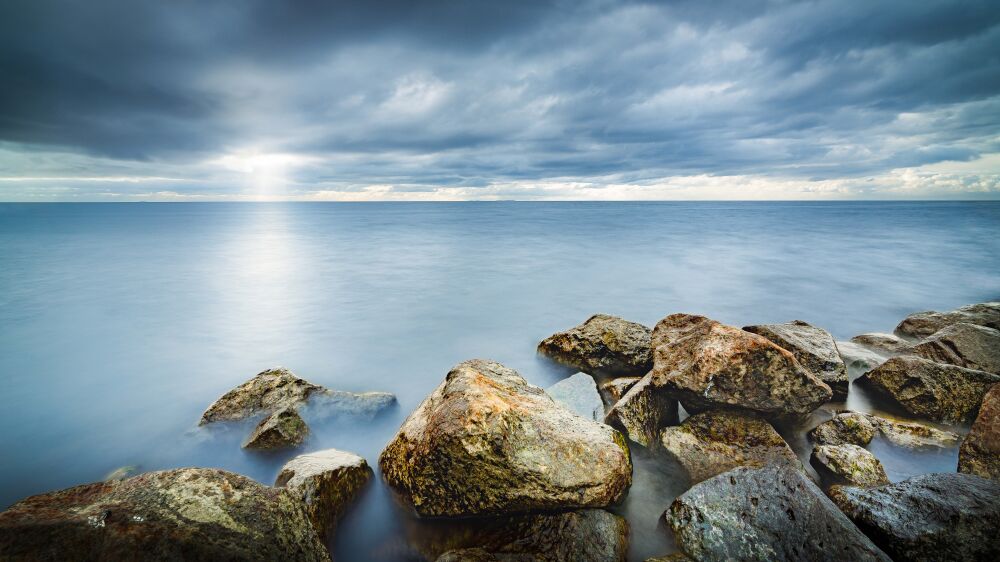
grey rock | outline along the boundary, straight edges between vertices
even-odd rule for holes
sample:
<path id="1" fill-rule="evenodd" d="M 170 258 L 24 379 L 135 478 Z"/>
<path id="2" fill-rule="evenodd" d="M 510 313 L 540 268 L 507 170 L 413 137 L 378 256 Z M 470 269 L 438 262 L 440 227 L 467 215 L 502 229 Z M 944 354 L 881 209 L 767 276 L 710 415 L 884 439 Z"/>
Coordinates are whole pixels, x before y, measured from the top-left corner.
<path id="1" fill-rule="evenodd" d="M 273 413 L 259 423 L 248 437 L 242 444 L 243 448 L 259 450 L 269 450 L 299 446 L 309 434 L 309 428 L 295 410 L 291 407 L 287 407 Z"/>
<path id="2" fill-rule="evenodd" d="M 650 329 L 640 324 L 609 315 L 597 314 L 572 329 L 554 334 L 541 342 L 538 347 L 538 352 L 560 363 L 590 374 L 613 377 L 618 376 L 644 376 L 652 366 L 650 343 Z"/>
<path id="3" fill-rule="evenodd" d="M 959 423 L 969 421 L 976 413 L 985 394 L 989 387 L 1000 381 L 1000 376 L 981 371 L 935 362 L 915 356 L 899 356 L 891 359 L 861 377 L 857 381 L 891 398 L 909 414 L 917 417 L 944 422 Z"/>
<path id="4" fill-rule="evenodd" d="M 363 457 L 333 448 L 297 456 L 283 465 L 275 482 L 275 486 L 285 488 L 301 500 L 314 527 L 321 536 L 325 536 L 342 516 L 373 476 L 373 472 Z"/>
<path id="5" fill-rule="evenodd" d="M 984 398 L 979 413 L 968 434 L 963 441 L 960 449 L 958 471 L 964 473 L 1000 480 L 1000 385 L 993 385 Z"/>
<path id="6" fill-rule="evenodd" d="M 549 387 L 546 391 L 554 401 L 583 417 L 597 421 L 602 421 L 604 417 L 604 406 L 593 377 L 581 372 L 564 379 Z"/>
<path id="7" fill-rule="evenodd" d="M 895 445 L 908 448 L 924 448 L 929 447 L 946 448 L 954 446 L 960 438 L 957 434 L 935 428 L 916 422 L 906 422 L 859 412 L 844 411 L 836 414 L 832 419 L 820 424 L 809 432 L 810 437 L 816 444 L 827 445 L 854 444 L 863 447 L 868 445 L 876 435 L 880 435 Z"/>
<path id="8" fill-rule="evenodd" d="M 870 452 L 859 446 L 850 444 L 840 445 L 817 445 L 812 452 L 810 462 L 825 481 L 831 484 L 867 487 L 877 486 L 890 483 L 880 461 Z"/>
<path id="9" fill-rule="evenodd" d="M 802 366 L 809 370 L 833 390 L 833 400 L 844 400 L 847 395 L 849 382 L 846 365 L 840 355 L 835 340 L 829 332 L 800 320 L 795 320 L 781 324 L 756 325 L 744 327 L 744 330 L 760 335 L 792 353 Z"/>
<path id="10" fill-rule="evenodd" d="M 315 420 L 320 420 L 338 417 L 349 417 L 360 420 L 370 420 L 395 407 L 397 403 L 396 395 L 386 392 L 364 392 L 358 393 L 345 391 L 324 389 L 313 394 L 301 410 L 305 414 Z"/>
<path id="11" fill-rule="evenodd" d="M 913 346 L 911 342 L 903 339 L 894 334 L 880 333 L 867 333 L 855 336 L 851 338 L 851 342 L 879 352 L 891 355 L 904 354 L 910 354 L 913 350 Z"/>
<path id="12" fill-rule="evenodd" d="M 919 475 L 902 482 L 872 488 L 834 487 L 830 497 L 872 540 L 897 561 L 918 560 L 939 561 L 1000 560 L 1000 543 L 997 539 L 997 530 L 1000 526 L 1000 483 L 968 474 L 954 473 Z"/>
<path id="13" fill-rule="evenodd" d="M 632 467 L 628 446 L 623 436 L 607 425 L 587 420 L 556 404 L 543 390 L 526 382 L 518 373 L 493 361 L 473 360 L 461 363 L 449 372 L 444 382 L 410 415 L 379 457 L 383 478 L 423 516 L 487 516 L 542 510 L 608 506 L 618 501 L 630 487 Z"/>
<path id="14" fill-rule="evenodd" d="M 728 411 L 713 410 L 689 416 L 680 426 L 665 428 L 660 435 L 661 452 L 676 462 L 686 471 L 691 483 L 697 483 L 740 466 L 761 467 L 769 465 L 780 465 L 802 470 L 801 462 L 789 446 L 769 423 L 755 415 Z"/>
<path id="15" fill-rule="evenodd" d="M 666 393 L 664 389 L 653 385 L 651 376 L 647 375 L 631 388 L 609 411 L 605 419 L 606 423 L 619 430 L 634 442 L 648 448 L 656 443 L 659 433 L 665 426 L 678 424 L 678 402 Z"/>
<path id="16" fill-rule="evenodd" d="M 642 380 L 642 377 L 619 377 L 604 382 L 599 386 L 599 390 L 606 405 L 609 408 L 619 401 L 635 384 Z"/>
<path id="17" fill-rule="evenodd" d="M 889 357 L 889 355 L 880 353 L 859 344 L 847 341 L 837 341 L 838 350 L 848 369 L 857 372 L 866 372 L 884 363 Z"/>
<path id="18" fill-rule="evenodd" d="M 890 560 L 865 535 L 860 532 L 802 472 L 784 467 L 769 466 L 764 468 L 741 467 L 714 477 L 696 485 L 675 500 L 664 516 L 674 533 L 676 543 L 685 554 L 695 560 L 841 561 L 846 560 Z"/>
<path id="19" fill-rule="evenodd" d="M 262 372 L 225 394 L 217 400 L 203 413 L 199 425 L 217 421 L 230 421 L 241 420 L 263 414 L 268 415 L 278 410 L 303 403 L 314 392 L 321 391 L 323 387 L 308 382 L 296 376 L 289 370 L 281 367 L 277 367 Z"/>
<path id="20" fill-rule="evenodd" d="M 946 363 L 1000 375 L 1000 331 L 991 328 L 965 323 L 957 323 L 942 329 L 915 346 L 914 354 L 941 363 Z"/>
<path id="21" fill-rule="evenodd" d="M 654 351 L 654 366 L 651 374 L 654 385 L 666 388 L 691 413 L 716 408 L 737 408 L 759 413 L 767 417 L 797 417 L 810 413 L 833 396 L 830 387 L 801 365 L 790 352 L 761 336 L 699 316 L 684 314 L 674 314 L 663 319 L 655 327 L 652 340 Z"/>
<path id="22" fill-rule="evenodd" d="M 925 338 L 946 327 L 960 322 L 974 324 L 1000 330 L 1000 302 L 987 302 L 964 306 L 950 312 L 936 312 L 932 311 L 915 313 L 907 317 L 896 327 L 895 332 L 899 336 L 917 339 Z"/>
<path id="23" fill-rule="evenodd" d="M 264 561 L 274 560 L 329 561 L 329 554 L 310 523 L 300 501 L 283 490 L 264 486 L 243 476 L 216 469 L 188 468 L 147 473 L 120 481 L 93 483 L 30 497 L 15 504 L 0 514 L 0 559 L 41 561 L 86 560 L 241 560 Z"/>

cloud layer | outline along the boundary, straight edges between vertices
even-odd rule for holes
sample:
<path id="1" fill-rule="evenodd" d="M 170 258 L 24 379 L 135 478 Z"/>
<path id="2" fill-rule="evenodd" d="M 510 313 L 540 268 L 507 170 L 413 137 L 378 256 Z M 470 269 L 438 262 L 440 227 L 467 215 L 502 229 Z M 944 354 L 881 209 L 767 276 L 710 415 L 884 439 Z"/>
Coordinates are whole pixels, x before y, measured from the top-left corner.
<path id="1" fill-rule="evenodd" d="M 1000 5 L 993 1 L 635 2 L 372 2 L 175 0 L 171 2 L 36 0 L 4 3 L 0 17 L 0 198 L 5 200 L 200 199 L 603 199 L 1000 197 Z"/>

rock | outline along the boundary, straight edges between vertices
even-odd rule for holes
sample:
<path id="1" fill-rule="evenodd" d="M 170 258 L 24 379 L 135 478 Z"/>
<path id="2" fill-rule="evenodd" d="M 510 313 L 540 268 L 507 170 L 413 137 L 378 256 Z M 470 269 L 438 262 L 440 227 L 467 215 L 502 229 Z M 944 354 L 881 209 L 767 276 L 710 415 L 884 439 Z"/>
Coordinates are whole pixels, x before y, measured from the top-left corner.
<path id="1" fill-rule="evenodd" d="M 801 470 L 802 466 L 794 452 L 770 424 L 755 415 L 727 411 L 713 410 L 689 416 L 680 426 L 664 428 L 660 437 L 662 451 L 685 469 L 692 484 L 697 483 L 740 466 L 762 467 L 769 465 L 782 465 Z"/>
<path id="2" fill-rule="evenodd" d="M 890 359 L 880 366 L 859 378 L 857 382 L 867 385 L 893 399 L 910 415 L 937 421 L 958 423 L 970 420 L 978 410 L 983 397 L 990 386 L 1000 381 L 1000 376 L 952 365 L 938 363 L 915 356 L 898 356 Z"/>
<path id="3" fill-rule="evenodd" d="M 674 314 L 663 319 L 655 327 L 652 340 L 654 352 L 653 383 L 666 389 L 679 399 L 686 411 L 693 413 L 714 408 L 738 408 L 760 413 L 766 417 L 801 416 L 809 413 L 832 397 L 832 389 L 800 364 L 791 353 L 763 337 L 701 316 Z"/>
<path id="4" fill-rule="evenodd" d="M 372 477 L 373 473 L 365 459 L 355 454 L 335 449 L 329 449 L 298 456 L 285 463 L 275 482 L 275 487 L 284 487 L 302 500 L 310 519 L 320 536 L 325 536 L 344 513 Z"/>
<path id="5" fill-rule="evenodd" d="M 643 562 L 690 562 L 693 560 L 681 552 L 666 555 L 652 558 L 648 558 Z"/>
<path id="6" fill-rule="evenodd" d="M 987 393 L 984 398 L 979 413 L 968 434 L 965 438 L 960 448 L 958 471 L 961 472 L 1000 480 L 1000 385 L 994 385 Z"/>
<path id="7" fill-rule="evenodd" d="M 370 420 L 398 404 L 395 395 L 385 392 L 365 392 L 359 393 L 324 389 L 311 395 L 308 402 L 302 407 L 302 412 L 314 419 L 320 420 L 334 417 L 347 416 L 361 420 Z"/>
<path id="8" fill-rule="evenodd" d="M 912 353 L 913 347 L 911 343 L 894 334 L 878 333 L 866 333 L 851 338 L 851 342 L 879 352 L 892 355 L 901 354 L 908 354 Z"/>
<path id="9" fill-rule="evenodd" d="M 31 497 L 15 504 L 0 515 L 0 559 L 9 560 L 262 560 L 330 561 L 329 554 L 313 528 L 300 502 L 286 491 L 261 485 L 243 476 L 216 469 L 187 468 L 147 473 L 121 481 L 93 483 Z"/>
<path id="10" fill-rule="evenodd" d="M 587 373 L 612 377 L 619 376 L 633 376 L 640 377 L 646 374 L 652 366 L 650 342 L 650 329 L 640 324 L 609 315 L 596 314 L 582 324 L 567 331 L 554 334 L 541 342 L 538 347 L 538 352 L 558 362 Z"/>
<path id="11" fill-rule="evenodd" d="M 873 488 L 835 487 L 831 492 L 831 498 L 872 540 L 897 561 L 914 560 L 945 561 L 1000 559 L 1000 543 L 997 539 L 997 530 L 1000 525 L 1000 482 L 960 473 L 940 473 L 917 476 L 901 482 Z"/>
<path id="12" fill-rule="evenodd" d="M 666 394 L 663 389 L 653 385 L 649 375 L 633 386 L 629 390 L 609 411 L 605 419 L 606 423 L 619 430 L 634 442 L 646 447 L 653 445 L 657 442 L 659 433 L 665 426 L 677 424 L 679 420 L 677 401 Z"/>
<path id="13" fill-rule="evenodd" d="M 878 433 L 895 445 L 910 448 L 936 447 L 943 448 L 954 446 L 960 437 L 956 434 L 930 427 L 919 423 L 899 421 L 860 412 L 843 411 L 836 414 L 832 419 L 822 423 L 809 432 L 810 438 L 817 444 L 830 445 L 852 444 L 863 447 L 868 445 Z"/>
<path id="14" fill-rule="evenodd" d="M 914 354 L 941 363 L 946 363 L 1000 375 L 1000 331 L 994 329 L 967 323 L 957 323 L 942 329 L 914 347 Z"/>
<path id="15" fill-rule="evenodd" d="M 888 355 L 881 354 L 868 348 L 852 342 L 846 341 L 838 341 L 837 344 L 839 352 L 849 370 L 860 372 L 866 372 L 882 364 L 888 359 Z"/>
<path id="16" fill-rule="evenodd" d="M 258 450 L 268 450 L 298 446 L 303 442 L 309 433 L 309 428 L 293 407 L 287 407 L 273 413 L 258 424 L 242 445 L 243 448 Z"/>
<path id="17" fill-rule="evenodd" d="M 493 361 L 473 360 L 461 363 L 451 370 L 442 384 L 410 414 L 378 460 L 384 479 L 423 516 L 449 516 L 496 515 L 537 510 L 609 506 L 624 496 L 631 483 L 632 464 L 624 436 L 608 426 L 585 419 L 556 404 L 543 390 L 527 383 L 518 373 Z"/>
<path id="18" fill-rule="evenodd" d="M 104 481 L 112 481 L 121 480 L 137 475 L 139 470 L 137 466 L 131 465 L 126 465 L 116 469 L 105 476 Z"/>
<path id="19" fill-rule="evenodd" d="M 419 520 L 412 524 L 409 534 L 418 551 L 428 560 L 474 562 L 484 561 L 515 562 L 604 562 L 625 561 L 628 548 L 628 523 L 621 517 L 599 509 L 584 510 L 545 514 L 536 514 L 497 518 L 471 519 Z"/>
<path id="20" fill-rule="evenodd" d="M 802 472 L 784 467 L 770 466 L 763 468 L 740 467 L 696 485 L 675 500 L 664 516 L 673 530 L 676 543 L 685 554 L 696 560 L 746 560 L 795 561 L 890 560 L 844 516 Z"/>
<path id="21" fill-rule="evenodd" d="M 286 368 L 277 367 L 262 372 L 225 394 L 217 400 L 203 413 L 199 425 L 204 425 L 211 422 L 240 420 L 263 414 L 270 414 L 280 409 L 301 404 L 313 393 L 323 390 L 321 386 L 313 384 L 299 378 Z"/>
<path id="22" fill-rule="evenodd" d="M 619 377 L 605 382 L 599 386 L 599 390 L 606 404 L 609 408 L 619 401 L 630 388 L 643 379 L 641 377 Z"/>
<path id="23" fill-rule="evenodd" d="M 925 338 L 946 327 L 961 322 L 984 326 L 995 329 L 1000 329 L 1000 302 L 988 302 L 964 306 L 950 312 L 944 313 L 931 311 L 912 314 L 905 319 L 896 327 L 895 332 L 899 336 L 917 339 Z"/>
<path id="24" fill-rule="evenodd" d="M 840 355 L 832 335 L 827 331 L 800 320 L 795 320 L 788 323 L 748 326 L 743 329 L 762 336 L 793 354 L 802 366 L 809 370 L 833 390 L 833 399 L 838 401 L 846 399 L 849 383 L 846 365 Z"/>
<path id="25" fill-rule="evenodd" d="M 824 479 L 831 484 L 840 484 L 865 487 L 877 486 L 890 483 L 881 462 L 870 452 L 859 446 L 850 444 L 840 445 L 818 445 L 813 450 L 810 461 L 813 466 Z"/>
<path id="26" fill-rule="evenodd" d="M 562 380 L 545 390 L 555 402 L 588 419 L 599 421 L 604 419 L 604 406 L 593 377 L 581 372 Z"/>

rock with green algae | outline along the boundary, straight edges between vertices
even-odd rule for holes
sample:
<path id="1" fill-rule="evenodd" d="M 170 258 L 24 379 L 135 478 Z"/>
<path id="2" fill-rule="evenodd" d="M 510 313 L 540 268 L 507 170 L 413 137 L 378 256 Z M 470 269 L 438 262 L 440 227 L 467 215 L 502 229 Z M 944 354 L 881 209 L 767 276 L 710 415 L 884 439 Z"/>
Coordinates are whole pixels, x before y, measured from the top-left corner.
<path id="1" fill-rule="evenodd" d="M 984 397 L 979 413 L 968 434 L 963 441 L 960 448 L 958 470 L 960 472 L 1000 480 L 1000 385 L 994 385 Z"/>
<path id="2" fill-rule="evenodd" d="M 740 466 L 761 467 L 769 465 L 781 465 L 800 470 L 804 467 L 790 447 L 769 423 L 756 415 L 722 410 L 712 410 L 691 416 L 678 426 L 665 428 L 660 435 L 660 451 L 679 464 L 686 472 L 692 484 L 697 483 Z"/>
<path id="3" fill-rule="evenodd" d="M 891 359 L 859 378 L 857 382 L 891 398 L 911 416 L 942 422 L 955 423 L 970 422 L 978 410 L 984 395 L 990 387 L 1000 381 L 1000 376 L 985 372 L 936 362 L 916 356 L 898 356 Z"/>
<path id="4" fill-rule="evenodd" d="M 660 432 L 664 427 L 678 424 L 678 402 L 666 392 L 664 388 L 655 386 L 649 374 L 631 387 L 619 401 L 613 405 L 604 418 L 606 423 L 619 430 L 634 442 L 645 447 L 655 446 Z"/>
<path id="5" fill-rule="evenodd" d="M 777 466 L 762 468 L 740 467 L 695 485 L 675 500 L 664 517 L 673 531 L 676 544 L 690 558 L 697 560 L 840 561 L 889 561 L 888 557 L 854 526 L 802 471 Z"/>
<path id="6" fill-rule="evenodd" d="M 275 487 L 283 487 L 301 499 L 314 526 L 321 536 L 326 536 L 371 479 L 374 473 L 365 459 L 355 454 L 335 449 L 329 449 L 297 456 L 283 465 L 275 482 Z"/>
<path id="7" fill-rule="evenodd" d="M 966 323 L 957 323 L 942 329 L 915 346 L 914 354 L 941 363 L 951 364 L 1000 375 L 1000 330 Z"/>
<path id="8" fill-rule="evenodd" d="M 788 323 L 745 326 L 744 330 L 760 335 L 792 353 L 802 366 L 809 370 L 833 390 L 833 400 L 846 400 L 849 383 L 846 365 L 841 357 L 835 341 L 829 332 L 800 320 L 794 320 Z"/>
<path id="9" fill-rule="evenodd" d="M 309 433 L 309 428 L 293 407 L 287 407 L 273 413 L 261 421 L 254 429 L 242 445 L 243 448 L 258 450 L 270 450 L 294 447 L 302 444 Z"/>
<path id="10" fill-rule="evenodd" d="M 851 444 L 840 445 L 817 445 L 813 450 L 810 461 L 819 474 L 831 485 L 848 485 L 866 487 L 877 486 L 890 483 L 880 461 L 870 452 L 859 446 Z"/>
<path id="11" fill-rule="evenodd" d="M 960 438 L 957 434 L 920 423 L 901 421 L 865 413 L 849 411 L 840 411 L 832 418 L 810 430 L 809 435 L 813 442 L 822 445 L 854 444 L 863 447 L 868 445 L 876 435 L 880 435 L 896 446 L 909 448 L 924 448 L 928 447 L 945 448 L 954 446 Z"/>
<path id="12" fill-rule="evenodd" d="M 896 335 L 913 339 L 921 339 L 932 335 L 945 327 L 958 323 L 967 323 L 1000 329 L 1000 302 L 987 302 L 964 306 L 949 312 L 936 312 L 932 311 L 922 312 L 912 314 L 899 323 L 895 330 Z"/>
<path id="13" fill-rule="evenodd" d="M 654 366 L 652 372 L 653 384 L 664 388 L 691 413 L 718 408 L 747 410 L 770 418 L 804 416 L 832 398 L 830 387 L 801 365 L 792 353 L 763 337 L 701 316 L 686 314 L 673 314 L 660 321 L 654 329 L 652 339 Z"/>
<path id="14" fill-rule="evenodd" d="M 625 376 L 641 377 L 647 373 L 652 366 L 650 343 L 650 328 L 618 317 L 598 313 L 580 325 L 563 332 L 556 333 L 539 343 L 537 352 L 558 362 L 589 374 L 612 377 Z"/>
<path id="15" fill-rule="evenodd" d="M 379 463 L 385 481 L 422 516 L 486 516 L 542 510 L 602 507 L 614 504 L 624 496 L 631 483 L 632 464 L 626 438 L 609 426 L 583 418 L 558 405 L 541 389 L 528 383 L 515 371 L 493 361 L 473 360 L 459 364 L 448 373 L 444 382 L 410 414 L 380 456 Z"/>
<path id="16" fill-rule="evenodd" d="M 30 497 L 15 504 L 0 514 L 0 559 L 44 561 L 83 560 L 260 560 L 330 561 L 329 553 L 313 528 L 300 501 L 286 491 L 262 485 L 243 476 L 216 469 L 188 468 L 148 473 L 120 481 L 93 483 Z"/>

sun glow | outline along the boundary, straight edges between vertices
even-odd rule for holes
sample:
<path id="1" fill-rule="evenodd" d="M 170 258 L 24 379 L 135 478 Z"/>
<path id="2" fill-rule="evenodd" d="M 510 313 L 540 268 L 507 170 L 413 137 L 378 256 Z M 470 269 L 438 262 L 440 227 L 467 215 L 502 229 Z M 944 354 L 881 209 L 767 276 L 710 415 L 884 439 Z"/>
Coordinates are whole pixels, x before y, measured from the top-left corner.
<path id="1" fill-rule="evenodd" d="M 254 198 L 264 200 L 281 197 L 287 193 L 287 187 L 294 182 L 295 173 L 302 167 L 312 162 L 313 158 L 301 155 L 285 153 L 267 153 L 254 151 L 237 151 L 212 160 L 208 163 L 226 172 L 237 174 L 249 195 Z"/>

